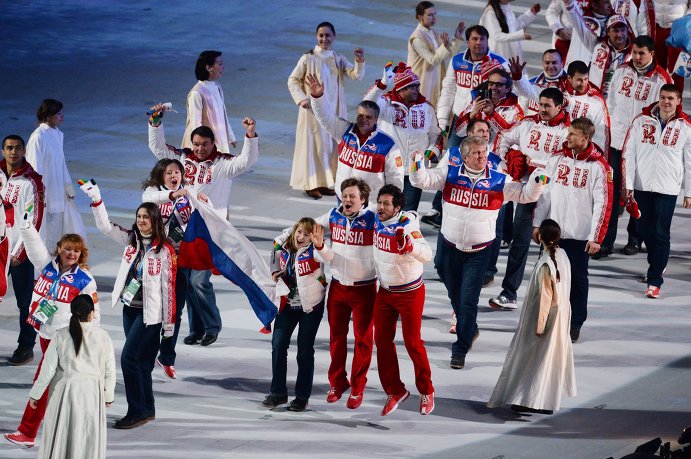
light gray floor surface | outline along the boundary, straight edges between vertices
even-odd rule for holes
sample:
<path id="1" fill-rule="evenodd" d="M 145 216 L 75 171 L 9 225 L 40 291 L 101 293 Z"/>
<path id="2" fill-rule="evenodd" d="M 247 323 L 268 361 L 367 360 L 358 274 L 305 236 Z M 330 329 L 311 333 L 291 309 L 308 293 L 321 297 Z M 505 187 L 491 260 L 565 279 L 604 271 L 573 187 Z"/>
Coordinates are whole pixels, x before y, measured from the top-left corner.
<path id="1" fill-rule="evenodd" d="M 432 416 L 420 417 L 415 396 L 386 419 L 379 415 L 384 398 L 373 361 L 363 405 L 356 411 L 346 409 L 344 401 L 327 405 L 328 329 L 325 318 L 317 336 L 315 383 L 309 411 L 299 414 L 262 408 L 259 403 L 268 392 L 271 375 L 270 337 L 256 332 L 260 327 L 241 291 L 222 278 L 214 280 L 224 325 L 218 341 L 208 348 L 182 345 L 187 323 L 185 318 L 178 348 L 177 381 L 167 380 L 159 367 L 153 372 L 158 419 L 132 431 L 108 430 L 108 456 L 198 458 L 225 457 L 328 457 L 599 458 L 620 457 L 654 436 L 674 443 L 682 428 L 691 424 L 690 272 L 691 212 L 678 206 L 673 220 L 671 257 L 660 299 L 646 299 L 639 279 L 646 269 L 645 253 L 629 257 L 617 254 L 591 263 L 589 316 L 574 350 L 579 395 L 564 401 L 562 410 L 551 416 L 516 416 L 506 409 L 488 410 L 485 405 L 498 376 L 520 312 L 497 312 L 487 307 L 487 300 L 500 292 L 501 277 L 482 292 L 478 321 L 482 332 L 463 370 L 450 370 L 449 300 L 430 263 L 424 272 L 427 294 L 422 333 L 427 346 L 436 392 L 436 409 Z M 284 82 L 301 54 L 314 46 L 313 29 L 322 19 L 335 23 L 339 37 L 334 48 L 350 56 L 355 45 L 366 49 L 367 69 L 364 81 L 345 83 L 351 110 L 388 60 L 406 60 L 406 40 L 414 25 L 414 2 L 353 0 L 306 2 L 173 1 L 51 2 L 44 0 L 3 4 L 0 109 L 2 136 L 16 132 L 27 138 L 34 127 L 34 113 L 41 99 L 52 96 L 65 102 L 65 152 L 73 179 L 94 177 L 100 185 L 114 220 L 129 226 L 141 195 L 140 185 L 155 161 L 147 146 L 145 110 L 156 101 L 171 101 L 182 113 L 165 116 L 170 143 L 179 144 L 184 127 L 185 94 L 194 83 L 194 59 L 202 49 L 222 49 L 227 67 L 222 82 L 235 133 L 241 135 L 240 116 L 257 118 L 262 155 L 252 171 L 234 181 L 232 221 L 268 256 L 273 236 L 299 217 L 321 215 L 334 201 L 314 201 L 288 187 L 297 111 Z M 14 431 L 22 414 L 40 351 L 32 364 L 14 368 L 5 363 L 16 346 L 17 311 L 11 290 L 0 306 L 0 432 Z M 120 310 L 107 307 L 122 249 L 98 234 L 85 195 L 76 198 L 89 232 L 92 270 L 99 285 L 104 327 L 112 336 L 118 357 L 124 341 Z M 451 32 L 460 18 L 470 25 L 478 21 L 484 2 L 474 0 L 438 4 L 438 30 Z M 546 48 L 551 34 L 543 16 L 529 29 L 536 40 L 525 44 L 532 74 L 537 73 L 540 52 Z M 120 370 L 115 403 L 108 413 L 109 425 L 127 411 Z M 24 450 L 1 440 L 0 457 L 35 458 L 38 447 Z M 399 358 L 404 381 L 415 395 L 412 366 L 399 339 Z M 619 222 L 618 249 L 626 242 L 626 217 Z M 289 354 L 289 385 L 295 379 L 294 345 Z M 434 248 L 437 232 L 425 226 L 422 230 Z M 533 246 L 526 273 L 528 277 L 538 249 Z M 425 192 L 422 213 L 430 208 L 431 194 Z M 506 264 L 506 250 L 499 258 L 500 276 Z M 514 7 L 523 11 L 530 2 L 518 0 Z"/>

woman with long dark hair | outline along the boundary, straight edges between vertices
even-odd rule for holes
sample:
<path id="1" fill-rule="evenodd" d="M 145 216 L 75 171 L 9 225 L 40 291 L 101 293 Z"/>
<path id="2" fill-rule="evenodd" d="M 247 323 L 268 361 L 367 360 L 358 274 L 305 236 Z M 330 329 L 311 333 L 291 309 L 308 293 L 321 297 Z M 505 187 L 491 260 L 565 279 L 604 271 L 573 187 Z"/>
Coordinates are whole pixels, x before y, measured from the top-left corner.
<path id="1" fill-rule="evenodd" d="M 510 405 L 515 412 L 550 414 L 559 409 L 562 395 L 576 396 L 576 388 L 570 326 L 571 308 L 569 298 L 571 282 L 571 266 L 565 251 L 558 246 L 561 236 L 560 226 L 553 220 L 547 219 L 542 222 L 537 237 L 542 245 L 543 251 L 533 270 L 525 297 L 517 330 L 511 342 L 501 374 L 488 404 L 489 408 Z"/>
<path id="2" fill-rule="evenodd" d="M 97 226 L 104 235 L 126 246 L 111 297 L 113 308 L 120 300 L 123 304 L 123 323 L 126 339 L 121 355 L 121 363 L 128 406 L 127 414 L 113 425 L 119 429 L 130 429 L 155 419 L 155 409 L 151 375 L 159 348 L 159 333 L 168 339 L 174 335 L 176 312 L 175 280 L 177 272 L 175 250 L 168 241 L 158 205 L 147 201 L 136 208 L 136 223 L 129 229 L 111 223 L 97 185 L 92 179 L 80 188 L 90 197 Z"/>
<path id="3" fill-rule="evenodd" d="M 507 59 L 514 58 L 518 58 L 520 62 L 524 62 L 522 47 L 520 42 L 524 40 L 531 40 L 532 36 L 525 29 L 537 18 L 537 14 L 541 8 L 539 3 L 534 4 L 529 10 L 517 18 L 509 5 L 512 0 L 488 0 L 488 3 L 480 19 L 479 24 L 485 27 L 489 33 L 489 46 L 491 51 L 502 56 Z"/>
<path id="4" fill-rule="evenodd" d="M 77 295 L 84 294 L 90 295 L 97 301 L 97 289 L 95 280 L 88 270 L 88 249 L 82 237 L 76 234 L 65 234 L 57 241 L 55 252 L 50 254 L 39 234 L 28 218 L 28 209 L 21 223 L 16 222 L 20 229 L 20 233 L 29 259 L 34 266 L 43 267 L 40 275 L 34 286 L 27 322 L 37 330 L 43 355 L 39 363 L 34 380 L 38 378 L 49 344 L 59 330 L 68 327 L 70 320 L 70 303 Z M 26 406 L 21 422 L 15 433 L 4 434 L 6 439 L 16 444 L 29 447 L 33 446 L 38 429 L 46 411 L 48 390 L 37 398 L 35 407 Z M 97 323 L 99 319 L 99 308 L 96 302 L 95 316 Z"/>
<path id="5" fill-rule="evenodd" d="M 151 171 L 148 179 L 143 184 L 145 190 L 142 196 L 142 201 L 157 204 L 162 217 L 166 234 L 177 253 L 188 222 L 191 216 L 193 209 L 192 203 L 187 197 L 193 190 L 187 187 L 184 175 L 184 167 L 181 162 L 176 159 L 160 159 Z M 172 379 L 176 379 L 175 361 L 176 355 L 175 349 L 187 293 L 189 269 L 185 268 L 178 268 L 175 287 L 176 307 L 175 328 L 172 337 L 161 339 L 159 355 L 155 362 L 162 367 L 166 376 Z M 202 193 L 197 193 L 197 197 L 204 201 L 208 202 L 208 198 Z"/>
<path id="6" fill-rule="evenodd" d="M 113 404 L 116 379 L 115 359 L 113 345 L 107 332 L 94 324 L 95 311 L 92 295 L 80 294 L 71 301 L 69 326 L 58 331 L 48 348 L 38 377 L 31 390 L 29 404 L 32 409 L 37 409 L 39 400 L 46 392 L 50 384 L 51 388 L 44 426 L 39 458 L 49 458 L 68 457 L 72 459 L 92 459 L 105 458 L 107 433 L 106 428 L 106 408 Z"/>

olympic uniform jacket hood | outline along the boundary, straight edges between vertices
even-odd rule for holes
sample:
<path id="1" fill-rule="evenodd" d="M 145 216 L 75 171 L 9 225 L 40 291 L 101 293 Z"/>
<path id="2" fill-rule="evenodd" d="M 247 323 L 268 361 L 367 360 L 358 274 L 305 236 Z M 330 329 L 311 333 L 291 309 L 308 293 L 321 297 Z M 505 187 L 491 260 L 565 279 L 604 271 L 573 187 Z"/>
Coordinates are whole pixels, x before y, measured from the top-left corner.
<path id="1" fill-rule="evenodd" d="M 89 271 L 78 266 L 73 267 L 64 273 L 60 273 L 59 259 L 51 256 L 40 237 L 38 231 L 27 222 L 21 225 L 20 233 L 25 244 L 27 255 L 32 264 L 39 269 L 43 266 L 38 279 L 34 285 L 31 301 L 29 315 L 26 321 L 36 329 L 42 338 L 52 340 L 57 331 L 69 326 L 71 315 L 71 301 L 80 294 L 86 294 L 91 296 L 94 302 L 94 323 L 98 326 L 100 322 L 100 310 L 98 299 L 96 282 Z M 56 312 L 42 325 L 34 321 L 31 315 L 39 306 L 43 299 L 51 299 L 57 308 Z M 50 291 L 56 288 L 55 295 Z M 55 282 L 59 283 L 54 287 Z"/>
<path id="2" fill-rule="evenodd" d="M 622 149 L 626 133 L 634 117 L 641 113 L 643 108 L 650 105 L 658 100 L 660 88 L 665 84 L 672 83 L 672 79 L 664 69 L 655 63 L 654 59 L 646 72 L 640 75 L 634 67 L 632 61 L 622 65 L 615 71 L 607 98 L 607 106 L 609 110 L 611 121 L 611 147 L 618 150 Z"/>
<path id="3" fill-rule="evenodd" d="M 402 211 L 386 221 L 380 221 L 378 215 L 375 218 L 375 228 L 374 259 L 378 278 L 381 287 L 394 292 L 400 292 L 414 290 L 422 285 L 423 264 L 432 259 L 432 250 L 420 232 L 417 213 L 410 211 Z M 398 254 L 397 232 L 398 228 L 403 228 L 404 234 L 409 236 L 413 244 L 413 251 L 407 254 Z"/>
<path id="4" fill-rule="evenodd" d="M 688 117 L 679 106 L 675 115 L 663 126 L 659 118 L 659 107 L 657 103 L 645 108 L 634 120 L 625 139 L 623 150 L 623 175 L 625 179 L 626 189 L 653 192 L 669 195 L 678 195 L 684 182 L 684 197 L 691 197 L 691 123 Z"/>
<path id="5" fill-rule="evenodd" d="M 28 219 L 38 231 L 41 227 L 45 205 L 45 188 L 39 174 L 35 172 L 29 163 L 24 161 L 23 165 L 10 176 L 8 176 L 6 159 L 1 159 L 0 164 L 0 188 L 5 213 L 6 235 L 9 240 L 9 247 L 10 255 L 18 258 L 21 263 L 27 259 L 23 241 L 19 232 L 19 223 L 22 219 L 29 203 L 33 203 L 32 209 L 28 213 Z"/>
<path id="6" fill-rule="evenodd" d="M 157 159 L 176 159 L 183 163 L 185 170 L 185 179 L 189 186 L 196 191 L 206 194 L 217 210 L 227 217 L 227 208 L 229 203 L 231 187 L 233 178 L 245 172 L 256 163 L 259 155 L 258 137 L 249 138 L 245 135 L 242 151 L 238 157 L 215 150 L 205 161 L 200 161 L 189 148 L 179 149 L 166 143 L 163 124 L 157 127 L 149 124 L 149 145 L 150 149 Z"/>
<path id="7" fill-rule="evenodd" d="M 342 207 L 332 209 L 332 210 L 316 219 L 318 224 L 329 228 L 331 235 L 331 247 L 326 244 L 317 251 L 325 261 L 329 263 L 332 277 L 343 285 L 348 286 L 369 284 L 375 282 L 376 274 L 373 256 L 373 246 L 375 231 L 375 214 L 367 207 L 361 209 L 357 216 L 351 221 L 342 213 Z"/>
<path id="8" fill-rule="evenodd" d="M 549 160 L 545 168 L 547 174 L 551 179 L 537 204 L 533 221 L 533 227 L 539 227 L 542 221 L 549 218 L 555 220 L 561 228 L 561 238 L 572 239 L 584 241 L 593 241 L 601 245 L 607 231 L 611 210 L 613 185 L 611 169 L 601 150 L 591 142 L 584 151 L 577 155 L 564 144 L 563 148 Z"/>
<path id="9" fill-rule="evenodd" d="M 507 61 L 504 57 L 489 51 L 480 62 L 474 63 L 471 58 L 470 51 L 466 51 L 455 55 L 450 62 L 442 83 L 442 90 L 437 109 L 437 114 L 440 126 L 443 131 L 448 126 L 452 115 L 459 115 L 472 101 L 471 91 L 488 79 L 490 71 L 497 69 L 503 69 L 510 73 Z"/>
<path id="10" fill-rule="evenodd" d="M 143 321 L 146 326 L 161 323 L 165 332 L 172 331 L 175 323 L 176 309 L 175 289 L 177 266 L 176 257 L 174 249 L 168 242 L 164 242 L 160 252 L 156 253 L 155 248 L 157 241 L 153 241 L 151 248 L 146 251 L 141 279 L 143 292 Z M 112 293 L 111 300 L 113 307 L 117 304 L 125 288 L 129 271 L 141 247 L 141 241 L 137 240 L 137 247 L 133 247 L 128 243 L 131 231 L 110 222 L 105 206 L 102 201 L 91 205 L 98 229 L 109 238 L 126 246 L 123 255 Z"/>
<path id="11" fill-rule="evenodd" d="M 382 88 L 381 81 L 377 81 L 365 95 L 364 99 L 376 102 L 381 110 L 378 121 L 378 129 L 393 138 L 402 156 L 404 174 L 407 175 L 410 168 L 410 157 L 409 153 L 418 149 L 424 151 L 431 150 L 436 157 L 441 157 L 442 137 L 434 107 L 421 95 L 409 106 L 404 103 L 395 91 L 390 91 L 385 94 L 386 86 Z"/>
<path id="12" fill-rule="evenodd" d="M 324 271 L 323 259 L 311 243 L 310 245 L 299 249 L 296 253 L 294 260 L 294 269 L 298 291 L 303 311 L 309 313 L 324 300 L 327 284 Z M 284 243 L 279 244 L 277 243 L 272 254 L 272 272 L 285 270 L 291 254 Z"/>
<path id="13" fill-rule="evenodd" d="M 443 216 L 441 234 L 445 241 L 459 250 L 467 252 L 479 251 L 491 245 L 494 241 L 497 215 L 503 203 L 509 201 L 524 203 L 537 201 L 544 186 L 541 182 L 537 183 L 535 178 L 545 172 L 537 168 L 525 183 L 511 181 L 510 177 L 503 173 L 487 166 L 482 176 L 474 181 L 468 176 L 458 147 L 452 147 L 435 169 L 426 169 L 423 163 L 420 169 L 410 175 L 412 185 L 422 189 L 435 190 L 443 190 Z"/>
<path id="14" fill-rule="evenodd" d="M 346 179 L 352 177 L 364 179 L 371 188 L 370 196 L 377 196 L 378 190 L 386 184 L 392 184 L 402 189 L 404 179 L 403 160 L 399 147 L 393 138 L 379 130 L 375 129 L 364 143 L 361 143 L 355 130 L 357 125 L 337 116 L 325 97 L 314 98 L 310 96 L 311 106 L 320 125 L 338 142 L 338 164 L 336 172 L 335 189 L 337 196 L 341 197 L 340 184 Z"/>

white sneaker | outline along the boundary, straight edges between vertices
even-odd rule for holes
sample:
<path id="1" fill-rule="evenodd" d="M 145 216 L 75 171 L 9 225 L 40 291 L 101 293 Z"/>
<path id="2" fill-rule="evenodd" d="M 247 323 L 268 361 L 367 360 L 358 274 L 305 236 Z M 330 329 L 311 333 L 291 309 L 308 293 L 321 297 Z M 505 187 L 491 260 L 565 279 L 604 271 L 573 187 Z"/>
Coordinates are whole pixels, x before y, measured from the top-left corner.
<path id="1" fill-rule="evenodd" d="M 500 295 L 496 297 L 489 300 L 489 306 L 495 309 L 500 309 L 513 310 L 517 309 L 517 304 L 516 300 L 512 300 L 503 295 Z"/>

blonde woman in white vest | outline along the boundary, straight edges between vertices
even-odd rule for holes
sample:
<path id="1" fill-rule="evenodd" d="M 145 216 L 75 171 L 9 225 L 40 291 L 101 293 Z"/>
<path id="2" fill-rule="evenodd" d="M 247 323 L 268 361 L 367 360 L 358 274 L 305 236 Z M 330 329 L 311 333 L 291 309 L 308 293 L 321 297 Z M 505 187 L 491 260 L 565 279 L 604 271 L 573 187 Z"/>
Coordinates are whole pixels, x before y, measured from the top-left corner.
<path id="1" fill-rule="evenodd" d="M 334 26 L 328 22 L 322 22 L 316 27 L 316 46 L 302 56 L 289 77 L 287 82 L 290 93 L 295 103 L 299 106 L 298 119 L 296 130 L 295 147 L 290 184 L 293 189 L 303 190 L 312 198 L 319 199 L 324 195 L 333 196 L 337 162 L 337 144 L 319 124 L 311 110 L 308 87 L 305 76 L 309 74 L 316 74 L 325 87 L 324 96 L 328 98 L 330 107 L 334 107 L 337 116 L 347 118 L 344 88 L 344 77 L 360 81 L 364 76 L 365 67 L 364 52 L 360 47 L 354 49 L 355 65 L 351 64 L 345 56 L 332 50 L 336 35 Z"/>
<path id="2" fill-rule="evenodd" d="M 465 28 L 464 22 L 459 23 L 451 40 L 446 32 L 438 33 L 432 29 L 436 23 L 436 10 L 433 3 L 428 1 L 421 1 L 416 8 L 416 17 L 418 25 L 409 38 L 407 64 L 420 79 L 420 93 L 425 96 L 429 103 L 436 108 L 437 103 L 441 90 L 441 84 L 450 58 L 459 52 L 461 47 Z"/>

